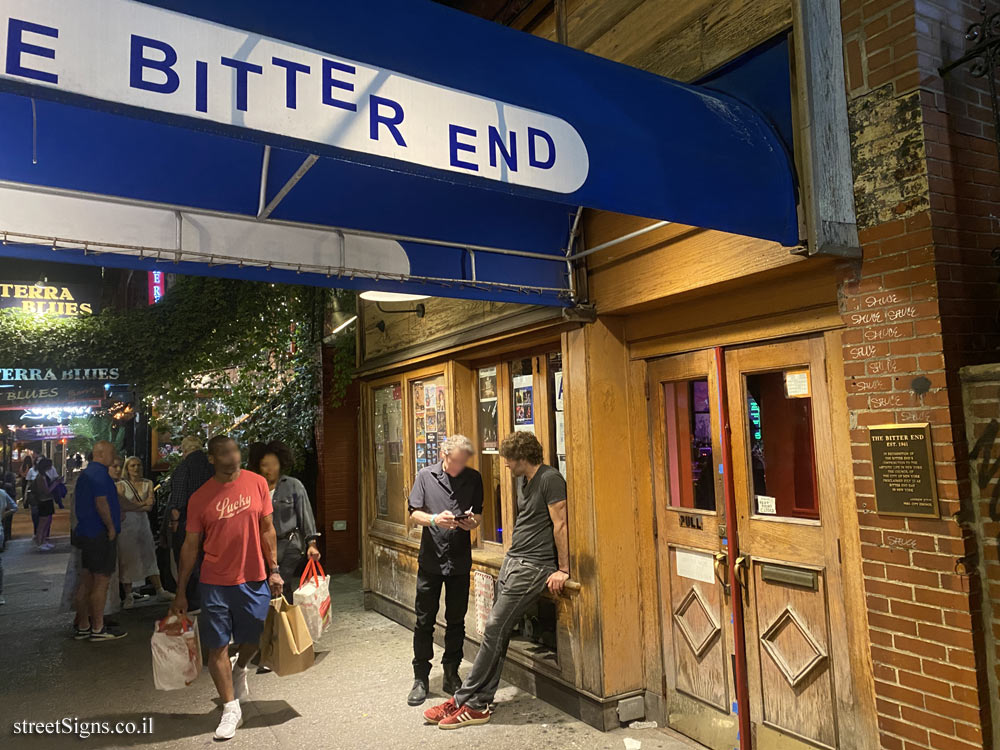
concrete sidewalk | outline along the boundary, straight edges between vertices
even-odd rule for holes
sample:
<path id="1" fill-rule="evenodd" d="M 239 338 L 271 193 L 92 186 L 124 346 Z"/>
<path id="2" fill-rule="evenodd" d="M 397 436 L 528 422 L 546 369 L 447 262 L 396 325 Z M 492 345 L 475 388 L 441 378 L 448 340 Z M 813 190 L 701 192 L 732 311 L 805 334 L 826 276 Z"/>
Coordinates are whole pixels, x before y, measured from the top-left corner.
<path id="1" fill-rule="evenodd" d="M 6 605 L 0 610 L 0 747 L 16 750 L 62 748 L 184 748 L 213 746 L 212 734 L 220 715 L 211 680 L 206 670 L 190 688 L 168 693 L 153 689 L 149 639 L 155 620 L 165 614 L 165 604 L 149 604 L 121 614 L 120 623 L 130 634 L 122 641 L 95 643 L 70 639 L 71 615 L 56 612 L 69 550 L 68 538 L 60 538 L 54 552 L 38 553 L 27 539 L 13 541 L 4 554 Z M 641 741 L 643 750 L 681 750 L 692 747 L 657 730 L 599 732 L 505 683 L 498 692 L 498 708 L 490 725 L 447 732 L 422 724 L 421 710 L 408 707 L 404 700 L 410 686 L 411 632 L 378 614 L 363 610 L 359 576 L 335 577 L 333 623 L 317 647 L 316 666 L 300 675 L 280 679 L 273 674 L 251 675 L 251 699 L 244 707 L 244 722 L 230 748 L 308 748 L 312 750 L 412 750 L 416 748 L 463 748 L 623 750 L 625 737 Z M 76 719 L 80 722 L 139 722 L 151 716 L 153 733 L 133 736 L 95 736 L 82 740 L 67 735 L 27 736 L 13 734 L 13 722 Z M 432 677 L 432 690 L 440 690 L 440 669 Z"/>

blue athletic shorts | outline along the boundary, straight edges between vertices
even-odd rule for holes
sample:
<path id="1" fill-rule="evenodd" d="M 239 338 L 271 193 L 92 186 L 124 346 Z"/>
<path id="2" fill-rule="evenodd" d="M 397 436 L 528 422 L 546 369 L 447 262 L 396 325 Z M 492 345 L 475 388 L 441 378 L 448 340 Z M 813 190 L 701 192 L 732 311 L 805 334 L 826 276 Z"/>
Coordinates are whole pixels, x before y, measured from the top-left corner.
<path id="1" fill-rule="evenodd" d="M 199 583 L 201 599 L 201 612 L 199 618 L 199 632 L 201 643 L 207 648 L 218 648 L 228 645 L 231 639 L 235 644 L 254 643 L 259 642 L 271 598 L 270 589 L 266 581 L 261 581 L 228 586 Z"/>

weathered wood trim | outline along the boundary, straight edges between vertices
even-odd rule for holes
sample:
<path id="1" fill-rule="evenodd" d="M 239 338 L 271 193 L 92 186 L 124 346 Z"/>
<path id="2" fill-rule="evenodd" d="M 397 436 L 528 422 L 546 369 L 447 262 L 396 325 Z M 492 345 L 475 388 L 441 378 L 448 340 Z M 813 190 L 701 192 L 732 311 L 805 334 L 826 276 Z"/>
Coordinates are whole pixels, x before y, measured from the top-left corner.
<path id="1" fill-rule="evenodd" d="M 792 0 L 794 45 L 797 119 L 796 147 L 802 199 L 805 210 L 809 254 L 824 254 L 851 257 L 861 257 L 854 203 L 853 173 L 849 134 L 840 3 L 809 0 Z"/>
<path id="2" fill-rule="evenodd" d="M 823 337 L 823 349 L 828 393 L 832 456 L 830 462 L 834 468 L 837 503 L 833 506 L 838 512 L 839 538 L 844 599 L 843 606 L 846 618 L 848 639 L 847 650 L 851 673 L 849 677 L 849 694 L 839 696 L 844 729 L 856 738 L 856 750 L 874 750 L 879 746 L 873 666 L 864 585 L 858 585 L 861 579 L 862 561 L 852 453 L 850 442 L 850 420 L 847 405 L 847 395 L 843 355 L 842 331 L 827 331 Z"/>
<path id="3" fill-rule="evenodd" d="M 534 306 L 526 306 L 520 311 L 496 318 L 477 326 L 465 327 L 450 334 L 422 341 L 417 345 L 403 348 L 381 355 L 363 360 L 359 366 L 361 372 L 376 371 L 390 365 L 423 358 L 506 333 L 525 327 L 534 326 L 541 322 L 558 323 L 563 322 L 562 308 Z M 366 324 L 362 317 L 367 306 L 360 305 L 358 328 L 362 337 L 359 357 L 363 356 L 364 346 L 363 339 Z"/>
<path id="4" fill-rule="evenodd" d="M 668 225 L 588 257 L 590 294 L 599 314 L 624 314 L 663 304 L 666 298 L 706 290 L 726 282 L 736 282 L 749 276 L 788 267 L 803 267 L 811 261 L 791 254 L 778 243 L 678 224 Z M 600 213 L 587 220 L 587 243 L 606 235 L 619 236 L 649 224 L 646 220 Z"/>
<path id="5" fill-rule="evenodd" d="M 483 359 L 491 356 L 501 357 L 508 353 L 541 345 L 550 341 L 555 341 L 561 332 L 582 325 L 578 322 L 567 322 L 560 311 L 553 316 L 551 308 L 541 308 L 549 312 L 549 317 L 539 316 L 538 320 L 503 321 L 510 325 L 493 328 L 493 324 L 484 325 L 474 331 L 457 334 L 454 341 L 439 341 L 422 348 L 427 351 L 418 352 L 410 351 L 397 353 L 385 359 L 371 360 L 358 370 L 358 375 L 365 379 L 446 358 Z"/>

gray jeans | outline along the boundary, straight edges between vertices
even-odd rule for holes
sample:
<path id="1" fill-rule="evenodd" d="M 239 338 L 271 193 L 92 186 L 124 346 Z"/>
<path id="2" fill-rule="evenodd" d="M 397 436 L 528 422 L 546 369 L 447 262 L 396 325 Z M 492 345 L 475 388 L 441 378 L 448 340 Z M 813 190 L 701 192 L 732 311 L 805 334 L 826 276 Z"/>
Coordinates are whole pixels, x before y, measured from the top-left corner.
<path id="1" fill-rule="evenodd" d="M 557 568 L 537 565 L 518 559 L 506 557 L 501 567 L 497 584 L 497 593 L 490 617 L 487 622 L 479 651 L 471 669 L 454 698 L 457 706 L 467 705 L 474 710 L 485 710 L 494 700 L 509 643 L 511 632 L 530 607 L 545 590 L 547 579 Z"/>

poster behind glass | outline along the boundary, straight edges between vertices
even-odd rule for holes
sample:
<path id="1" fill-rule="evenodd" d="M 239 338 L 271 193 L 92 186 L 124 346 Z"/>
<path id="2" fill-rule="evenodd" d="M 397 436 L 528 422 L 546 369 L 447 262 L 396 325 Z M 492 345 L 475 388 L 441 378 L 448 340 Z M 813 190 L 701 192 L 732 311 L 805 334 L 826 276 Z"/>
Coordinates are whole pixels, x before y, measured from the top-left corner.
<path id="1" fill-rule="evenodd" d="M 439 459 L 440 447 L 447 435 L 446 392 L 444 377 L 439 376 L 431 379 L 413 382 L 414 436 L 414 449 L 415 471 L 436 463 Z"/>
<path id="2" fill-rule="evenodd" d="M 498 435 L 499 430 L 497 406 L 498 402 L 497 391 L 497 368 L 493 366 L 479 369 L 478 376 L 479 416 L 478 414 L 479 437 L 481 451 L 486 454 L 498 454 Z"/>
<path id="3" fill-rule="evenodd" d="M 401 464 L 402 444 L 402 392 L 399 384 L 391 384 L 375 389 L 373 422 L 374 432 L 376 495 L 376 509 L 378 517 L 398 523 L 404 523 L 404 511 L 402 499 L 402 468 Z"/>

